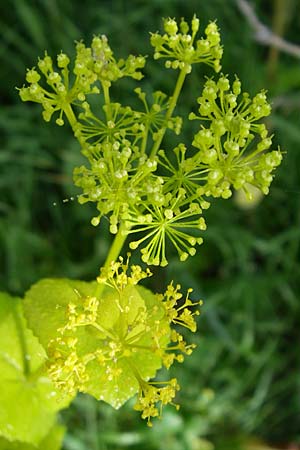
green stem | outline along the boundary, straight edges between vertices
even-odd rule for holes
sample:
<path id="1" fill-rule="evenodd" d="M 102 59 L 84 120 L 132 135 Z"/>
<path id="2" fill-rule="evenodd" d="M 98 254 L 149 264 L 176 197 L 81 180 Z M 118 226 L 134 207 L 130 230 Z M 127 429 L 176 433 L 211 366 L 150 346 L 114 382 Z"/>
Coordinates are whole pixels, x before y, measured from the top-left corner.
<path id="1" fill-rule="evenodd" d="M 127 236 L 124 232 L 125 226 L 121 224 L 113 242 L 111 246 L 104 265 L 105 269 L 106 267 L 107 269 L 112 261 L 116 261 L 121 251 Z"/>
<path id="2" fill-rule="evenodd" d="M 118 258 L 127 237 L 127 236 L 124 232 L 125 226 L 121 223 L 119 230 L 115 237 L 105 261 L 104 268 L 108 268 L 112 261 L 116 261 Z M 103 292 L 105 285 L 103 284 L 98 284 L 96 292 L 96 296 L 99 298 Z"/>
<path id="3" fill-rule="evenodd" d="M 70 104 L 69 104 L 64 108 L 64 112 L 71 126 L 73 131 L 75 131 L 75 127 L 77 123 L 77 120 L 72 108 Z"/>
<path id="4" fill-rule="evenodd" d="M 111 103 L 109 91 L 109 85 L 105 82 L 102 83 L 103 94 L 104 92 L 104 97 L 106 108 L 106 115 L 107 121 L 111 120 L 112 119 L 111 108 Z"/>
<path id="5" fill-rule="evenodd" d="M 166 124 L 171 117 L 175 108 L 183 85 L 187 74 L 186 69 L 181 69 L 177 81 L 174 91 L 173 95 L 172 95 L 170 104 L 165 117 Z M 150 157 L 154 157 L 159 149 L 161 143 L 167 129 L 166 125 L 165 127 L 162 128 L 162 132 L 160 136 L 155 142 L 152 149 L 150 156 Z"/>
<path id="6" fill-rule="evenodd" d="M 147 145 L 148 136 L 149 132 L 149 126 L 147 125 L 144 131 L 144 134 L 141 146 L 141 155 L 144 155 L 146 151 Z"/>

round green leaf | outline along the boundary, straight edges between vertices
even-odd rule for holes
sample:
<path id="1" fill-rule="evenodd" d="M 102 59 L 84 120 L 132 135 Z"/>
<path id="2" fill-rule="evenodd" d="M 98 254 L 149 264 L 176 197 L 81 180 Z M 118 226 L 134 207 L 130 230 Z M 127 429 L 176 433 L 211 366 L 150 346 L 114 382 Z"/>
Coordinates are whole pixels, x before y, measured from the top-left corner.
<path id="1" fill-rule="evenodd" d="M 43 348 L 39 343 L 37 339 L 27 327 L 22 311 L 22 301 L 17 298 L 13 298 L 4 293 L 0 293 L 0 383 L 2 387 L 0 391 L 0 435 L 11 441 L 16 440 L 35 445 L 39 444 L 54 424 L 56 419 L 56 412 L 68 403 L 68 397 L 62 403 L 60 396 L 52 383 L 45 373 L 44 366 L 46 354 Z"/>
<path id="2" fill-rule="evenodd" d="M 78 304 L 81 300 L 79 294 L 83 296 L 93 295 L 96 286 L 96 282 L 90 283 L 79 281 L 75 281 L 67 279 L 43 279 L 32 286 L 30 290 L 26 293 L 24 301 L 24 313 L 30 327 L 38 338 L 42 345 L 46 348 L 50 340 L 57 334 L 57 330 L 65 324 L 66 320 L 66 306 L 71 303 Z"/>
<path id="3" fill-rule="evenodd" d="M 138 391 L 142 381 L 154 377 L 157 371 L 162 365 L 161 355 L 156 351 L 158 346 L 165 349 L 170 339 L 170 330 L 169 323 L 160 299 L 145 288 L 129 285 L 120 290 L 106 287 L 99 299 L 97 295 L 97 283 L 88 283 L 63 279 L 51 280 L 41 280 L 29 290 L 25 298 L 25 311 L 30 325 L 36 335 L 48 351 L 49 361 L 49 372 L 58 386 L 71 392 L 78 390 L 85 392 L 118 408 Z M 96 312 L 92 322 L 87 319 L 90 313 L 88 304 L 90 300 L 95 302 Z"/>
<path id="4" fill-rule="evenodd" d="M 55 425 L 37 447 L 37 446 L 18 441 L 8 441 L 7 439 L 0 437 L 0 450 L 60 450 L 61 448 L 63 437 L 65 432 L 65 428 L 59 425 Z"/>

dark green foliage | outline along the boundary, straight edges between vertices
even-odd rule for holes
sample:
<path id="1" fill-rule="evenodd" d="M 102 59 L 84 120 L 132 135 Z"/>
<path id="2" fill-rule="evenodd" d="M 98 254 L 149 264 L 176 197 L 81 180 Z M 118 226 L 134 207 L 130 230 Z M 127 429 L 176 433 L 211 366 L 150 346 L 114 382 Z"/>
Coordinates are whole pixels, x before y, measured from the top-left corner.
<path id="1" fill-rule="evenodd" d="M 72 183 L 72 168 L 80 163 L 79 152 L 66 128 L 42 124 L 36 105 L 20 104 L 14 87 L 23 85 L 24 67 L 32 67 L 38 54 L 43 55 L 45 47 L 53 56 L 63 49 L 71 54 L 74 40 L 83 38 L 87 41 L 95 34 L 107 34 L 118 56 L 133 54 L 151 54 L 147 31 L 160 29 L 160 17 L 191 17 L 195 11 L 202 24 L 216 18 L 221 29 L 224 47 L 223 73 L 237 73 L 251 95 L 265 87 L 269 87 L 269 96 L 274 98 L 274 112 L 268 120 L 286 154 L 268 196 L 254 209 L 242 210 L 233 202 L 219 200 L 207 215 L 208 229 L 205 242 L 196 256 L 184 263 L 177 263 L 176 254 L 167 269 L 161 270 L 161 283 L 164 287 L 173 278 L 185 288 L 193 286 L 196 298 L 203 296 L 205 303 L 199 323 L 198 348 L 182 367 L 175 368 L 183 386 L 178 399 L 182 406 L 180 411 L 166 410 L 162 421 L 149 431 L 129 405 L 117 412 L 102 403 L 97 403 L 88 397 L 78 397 L 71 408 L 62 415 L 69 431 L 65 443 L 65 450 L 118 450 L 124 448 L 152 450 L 212 450 L 208 441 L 214 443 L 216 450 L 248 450 L 247 435 L 257 436 L 277 445 L 300 441 L 300 368 L 299 335 L 300 303 L 300 154 L 299 101 L 300 72 L 299 61 L 282 54 L 272 78 L 268 74 L 268 49 L 254 42 L 252 32 L 232 1 L 133 0 L 95 1 L 84 2 L 65 0 L 10 0 L 0 5 L 1 55 L 1 94 L 3 106 L 0 112 L 1 143 L 0 162 L 0 288 L 20 295 L 39 278 L 57 276 L 92 279 L 103 261 L 110 243 L 108 232 L 100 235 L 98 229 L 90 226 L 89 221 L 93 214 L 92 207 L 77 205 L 76 198 L 77 192 Z M 300 9 L 299 0 L 286 2 L 290 9 L 286 35 L 292 41 L 299 42 L 299 19 L 294 13 Z M 203 83 L 201 70 L 190 75 L 194 87 L 184 90 L 186 112 L 193 109 L 194 90 L 200 92 Z M 147 71 L 155 81 L 155 88 L 170 92 L 171 79 L 159 79 L 158 61 L 147 65 Z M 276 2 L 253 1 L 262 21 L 272 27 L 272 11 Z M 126 91 L 129 81 L 123 81 L 116 95 L 124 97 L 124 104 L 130 103 Z"/>

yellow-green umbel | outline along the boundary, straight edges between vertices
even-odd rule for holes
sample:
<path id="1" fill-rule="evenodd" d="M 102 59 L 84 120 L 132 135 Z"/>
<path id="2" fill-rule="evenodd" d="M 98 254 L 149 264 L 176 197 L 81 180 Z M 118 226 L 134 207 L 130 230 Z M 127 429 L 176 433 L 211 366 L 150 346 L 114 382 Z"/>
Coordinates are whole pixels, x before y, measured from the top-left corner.
<path id="1" fill-rule="evenodd" d="M 185 354 L 189 355 L 194 348 L 194 344 L 188 345 L 178 331 L 172 329 L 172 324 L 179 324 L 196 332 L 195 314 L 199 314 L 199 310 L 191 311 L 199 302 L 193 303 L 187 296 L 183 301 L 179 286 L 169 285 L 164 295 L 156 295 L 143 287 L 137 285 L 141 280 L 151 275 L 149 269 L 143 271 L 140 266 L 130 266 L 121 259 L 111 263 L 110 268 L 102 269 L 96 282 L 88 283 L 66 280 L 42 280 L 32 287 L 25 297 L 25 309 L 30 325 L 46 349 L 48 356 L 48 373 L 57 388 L 70 395 L 74 395 L 77 391 L 85 392 L 118 408 L 133 395 L 138 394 L 136 409 L 141 410 L 144 418 L 151 424 L 150 418 L 161 414 L 161 405 L 172 402 L 179 387 L 175 379 L 162 382 L 149 381 L 163 365 L 168 369 L 176 360 L 182 362 Z M 54 312 L 43 325 L 40 320 L 40 314 L 49 315 L 50 310 Z"/>

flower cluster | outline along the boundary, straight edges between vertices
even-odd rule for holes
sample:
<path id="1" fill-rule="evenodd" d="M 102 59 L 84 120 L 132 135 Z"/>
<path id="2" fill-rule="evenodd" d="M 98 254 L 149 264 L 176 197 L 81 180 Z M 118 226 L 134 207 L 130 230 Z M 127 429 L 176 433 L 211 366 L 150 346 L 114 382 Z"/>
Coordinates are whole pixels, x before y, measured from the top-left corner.
<path id="1" fill-rule="evenodd" d="M 221 76 L 217 82 L 209 79 L 205 84 L 202 94 L 198 99 L 199 107 L 199 116 L 193 113 L 190 114 L 190 119 L 204 120 L 209 123 L 208 127 L 202 126 L 195 136 L 192 145 L 199 150 L 189 163 L 193 165 L 192 173 L 198 177 L 202 185 L 197 191 L 199 195 L 228 198 L 232 193 L 231 188 L 247 190 L 247 184 L 251 184 L 259 188 L 264 194 L 268 194 L 270 184 L 273 178 L 272 172 L 281 163 L 282 157 L 280 150 L 269 151 L 272 144 L 272 137 L 268 136 L 266 125 L 257 122 L 270 114 L 271 108 L 267 100 L 266 94 L 263 90 L 251 99 L 248 93 L 241 93 L 241 82 L 236 78 L 231 87 L 227 76 Z"/>
<path id="2" fill-rule="evenodd" d="M 94 146 L 100 143 L 104 142 L 124 139 L 133 137 L 135 145 L 143 136 L 143 132 L 144 128 L 141 121 L 139 121 L 141 114 L 135 111 L 129 106 L 124 107 L 119 103 L 111 103 L 109 108 L 110 118 L 108 122 L 106 116 L 108 112 L 108 109 L 106 105 L 102 106 L 105 112 L 105 118 L 104 120 L 93 113 L 88 102 L 83 102 L 82 107 L 83 111 L 78 116 L 79 121 L 74 125 L 74 133 L 82 148 L 82 153 L 89 158 L 94 152 Z"/>
<path id="3" fill-rule="evenodd" d="M 94 85 L 97 79 L 96 75 L 86 62 L 80 45 L 77 45 L 77 51 L 73 71 L 74 79 L 70 81 L 70 72 L 69 67 L 70 59 L 66 54 L 60 53 L 57 57 L 57 64 L 58 70 L 55 70 L 52 58 L 46 54 L 43 58 L 38 60 L 38 71 L 35 67 L 27 71 L 26 80 L 30 85 L 27 87 L 22 87 L 19 92 L 20 96 L 23 101 L 33 101 L 41 104 L 43 108 L 43 117 L 46 122 L 51 120 L 53 113 L 59 112 L 59 116 L 56 120 L 57 125 L 62 126 L 64 123 L 63 116 L 68 110 L 71 104 L 79 104 L 85 100 L 87 94 L 99 93 L 98 87 Z"/>
<path id="4" fill-rule="evenodd" d="M 178 116 L 174 117 L 169 117 L 167 121 L 165 117 L 170 105 L 170 98 L 164 93 L 160 91 L 155 91 L 152 95 L 152 103 L 150 104 L 148 103 L 146 95 L 140 88 L 136 88 L 135 92 L 144 105 L 144 112 L 141 113 L 141 123 L 144 125 L 145 129 L 149 129 L 152 135 L 154 142 L 159 138 L 161 134 L 164 127 L 174 131 L 176 135 L 180 135 L 182 123 L 182 118 Z"/>
<path id="5" fill-rule="evenodd" d="M 151 417 L 161 417 L 162 411 L 163 406 L 167 404 L 171 404 L 175 406 L 178 411 L 179 406 L 173 403 L 172 401 L 176 395 L 176 393 L 180 388 L 177 382 L 176 377 L 167 382 L 158 382 L 146 383 L 141 380 L 138 398 L 136 403 L 133 408 L 138 411 L 143 411 L 141 416 L 143 419 L 147 419 L 147 425 L 151 427 L 152 426 Z M 157 404 L 160 405 L 158 410 Z"/>
<path id="6" fill-rule="evenodd" d="M 108 38 L 104 35 L 101 36 L 95 36 L 92 41 L 91 48 L 86 48 L 83 43 L 79 44 L 86 53 L 89 62 L 92 58 L 93 71 L 101 82 L 110 84 L 115 81 L 126 76 L 131 77 L 139 81 L 143 76 L 140 70 L 145 66 L 145 57 L 129 55 L 126 60 L 122 59 L 116 60 L 112 50 L 108 43 Z"/>
<path id="7" fill-rule="evenodd" d="M 159 165 L 165 169 L 168 175 L 163 176 L 164 184 L 164 189 L 168 192 L 175 196 L 179 190 L 184 190 L 186 196 L 189 200 L 199 204 L 201 210 L 207 210 L 210 206 L 209 200 L 198 193 L 199 187 L 206 178 L 206 176 L 195 164 L 194 158 L 187 156 L 188 149 L 182 142 L 178 146 L 173 149 L 173 155 L 175 155 L 175 162 L 169 158 L 164 150 L 160 150 L 158 153 L 159 157 Z"/>
<path id="8" fill-rule="evenodd" d="M 230 198 L 233 189 L 242 189 L 249 198 L 251 193 L 250 185 L 259 188 L 264 194 L 268 193 L 274 170 L 280 164 L 282 157 L 280 150 L 270 150 L 273 141 L 261 120 L 270 114 L 271 109 L 264 90 L 252 98 L 246 93 L 242 93 L 240 81 L 236 78 L 231 85 L 227 76 L 221 75 L 217 81 L 208 78 L 201 95 L 197 100 L 199 105 L 197 114 L 191 112 L 188 119 L 200 121 L 201 125 L 192 140 L 191 145 L 180 143 L 172 150 L 162 150 L 161 145 L 167 129 L 179 136 L 181 132 L 182 118 L 173 115 L 182 86 L 193 64 L 206 63 L 219 72 L 222 53 L 218 28 L 214 22 L 209 23 L 205 30 L 205 38 L 197 39 L 199 20 L 195 15 L 189 26 L 183 18 L 179 23 L 170 18 L 164 20 L 164 34 L 153 33 L 150 40 L 154 50 L 154 59 L 166 58 L 165 66 L 180 70 L 173 94 L 167 95 L 159 91 L 147 95 L 140 87 L 133 88 L 141 103 L 141 108 L 110 101 L 110 93 L 114 83 L 126 75 L 140 81 L 142 77 L 140 70 L 145 65 L 145 58 L 141 56 L 116 60 L 105 36 L 94 37 L 90 47 L 81 42 L 77 42 L 73 82 L 69 77 L 69 58 L 63 54 L 58 55 L 57 64 L 62 73 L 54 71 L 51 58 L 47 56 L 37 64 L 51 90 L 46 91 L 39 83 L 40 75 L 35 69 L 28 71 L 27 80 L 31 85 L 20 90 L 21 99 L 41 102 L 44 108 L 44 118 L 49 121 L 54 111 L 60 111 L 57 123 L 62 125 L 64 113 L 71 124 L 75 136 L 79 142 L 87 163 L 74 169 L 74 182 L 83 192 L 78 197 L 80 203 L 91 202 L 96 203 L 97 213 L 90 222 L 97 227 L 104 215 L 109 219 L 111 233 L 115 234 L 119 232 L 135 239 L 130 242 L 130 249 L 140 249 L 143 261 L 149 264 L 166 266 L 167 262 L 167 242 L 172 244 L 182 261 L 196 253 L 196 245 L 202 243 L 202 233 L 206 227 L 202 212 L 209 207 L 211 197 Z M 88 100 L 87 94 L 100 92 L 100 114 L 95 114 Z"/>
<path id="9" fill-rule="evenodd" d="M 142 216 L 139 211 L 130 210 L 125 218 L 125 225 L 128 229 L 127 234 L 143 233 L 143 237 L 135 241 L 131 241 L 129 245 L 131 249 L 135 249 L 142 245 L 142 260 L 148 264 L 166 266 L 167 264 L 165 239 L 168 237 L 176 249 L 179 255 L 181 261 L 185 261 L 189 255 L 196 255 L 195 245 L 203 242 L 202 236 L 193 235 L 198 232 L 206 229 L 205 219 L 201 216 L 202 211 L 198 203 L 186 203 L 186 193 L 184 189 L 180 187 L 175 198 L 169 193 L 163 197 L 164 201 L 163 205 L 157 205 L 147 206 L 145 212 Z"/>
<path id="10" fill-rule="evenodd" d="M 84 166 L 79 167 L 74 170 L 74 180 L 76 185 L 82 188 L 83 193 L 79 198 L 80 203 L 84 203 L 88 201 L 96 202 L 99 215 L 92 218 L 92 224 L 97 227 L 102 216 L 110 214 L 110 230 L 114 235 L 118 230 L 118 225 L 130 208 L 141 207 L 146 203 L 161 203 L 163 178 L 153 174 L 157 168 L 157 163 L 156 158 L 150 158 L 145 155 L 141 157 L 137 148 L 130 145 L 130 141 L 125 139 L 120 142 L 116 140 L 113 144 L 107 141 L 96 145 L 89 149 L 93 156 L 93 162 L 90 169 Z"/>
<path id="11" fill-rule="evenodd" d="M 127 76 L 139 81 L 143 76 L 140 70 L 145 66 L 146 57 L 129 55 L 127 59 L 116 60 L 105 36 L 94 37 L 90 47 L 78 41 L 73 67 L 70 71 L 70 60 L 64 52 L 58 55 L 56 69 L 49 55 L 39 60 L 37 69 L 28 70 L 26 78 L 29 85 L 20 89 L 21 99 L 42 104 L 44 120 L 49 121 L 54 114 L 57 125 L 63 125 L 66 116 L 87 162 L 74 170 L 74 182 L 82 191 L 78 202 L 94 202 L 98 211 L 90 222 L 96 227 L 104 215 L 110 220 L 110 232 L 117 235 L 96 282 L 87 283 L 73 280 L 42 280 L 29 291 L 25 300 L 33 330 L 47 349 L 49 375 L 57 388 L 68 394 L 85 392 L 118 408 L 137 393 L 136 408 L 151 427 L 152 418 L 161 416 L 163 406 L 173 402 L 179 387 L 176 379 L 160 382 L 153 380 L 162 365 L 168 370 L 175 361 L 182 362 L 195 348 L 195 344 L 188 344 L 178 330 L 180 326 L 196 332 L 196 317 L 200 312 L 194 307 L 202 303 L 190 301 L 191 288 L 184 299 L 179 285 L 170 284 L 164 294 L 156 295 L 139 285 L 140 281 L 151 276 L 151 272 L 120 258 L 116 261 L 126 237 L 131 237 L 129 247 L 133 250 L 139 248 L 146 265 L 167 265 L 167 241 L 175 247 L 181 261 L 196 253 L 196 245 L 202 244 L 202 232 L 207 228 L 203 213 L 210 205 L 211 197 L 230 198 L 233 189 L 241 190 L 250 196 L 247 186 L 252 186 L 267 194 L 276 168 L 282 160 L 281 150 L 270 150 L 273 142 L 261 120 L 271 112 L 264 90 L 252 98 L 241 90 L 241 84 L 237 77 L 231 85 L 227 76 L 221 75 L 217 81 L 208 79 L 199 98 L 197 113 L 190 113 L 189 120 L 199 120 L 200 126 L 190 143 L 180 143 L 172 150 L 163 150 L 162 145 L 166 132 L 181 133 L 182 119 L 173 115 L 184 83 L 194 64 L 205 63 L 218 72 L 223 51 L 217 25 L 213 22 L 207 25 L 204 38 L 197 39 L 199 20 L 195 15 L 189 26 L 183 18 L 179 23 L 170 18 L 164 20 L 164 34 L 152 33 L 150 40 L 154 50 L 154 60 L 165 58 L 165 68 L 180 69 L 173 93 L 167 95 L 159 91 L 147 95 L 139 86 L 133 90 L 133 96 L 137 95 L 141 107 L 111 101 L 111 90 L 119 79 Z M 89 100 L 89 94 L 98 94 L 100 113 L 96 114 Z M 47 307 L 52 317 L 44 328 L 43 320 L 47 315 Z M 33 305 L 39 313 L 32 312 Z M 44 302 L 41 308 L 40 297 Z"/>
<path id="12" fill-rule="evenodd" d="M 189 33 L 190 28 L 187 22 L 183 18 L 178 26 L 176 20 L 169 18 L 164 20 L 164 26 L 165 34 L 161 35 L 158 33 L 151 34 L 151 45 L 155 48 L 154 59 L 166 58 L 165 64 L 166 68 L 178 69 L 184 69 L 187 73 L 191 72 L 193 64 L 203 62 L 213 67 L 217 73 L 221 70 L 220 61 L 222 56 L 223 50 L 220 44 L 220 35 L 217 25 L 213 22 L 209 23 L 205 30 L 206 38 L 202 38 L 195 41 L 196 36 L 199 29 L 199 19 L 194 15 L 191 24 L 191 34 Z"/>
<path id="13" fill-rule="evenodd" d="M 146 95 L 140 88 L 136 88 L 134 91 L 142 102 L 145 110 L 134 110 L 129 106 L 123 106 L 119 103 L 110 103 L 110 105 L 103 105 L 105 116 L 104 120 L 94 114 L 88 102 L 83 102 L 81 106 L 83 110 L 78 116 L 79 121 L 74 124 L 74 133 L 79 142 L 82 147 L 82 153 L 89 158 L 91 163 L 94 162 L 89 157 L 93 151 L 93 146 L 106 141 L 112 142 L 124 139 L 131 140 L 132 145 L 141 144 L 141 155 L 146 152 L 148 133 L 150 133 L 154 142 L 158 139 L 164 126 L 179 135 L 181 130 L 182 120 L 179 116 L 170 118 L 166 122 L 165 117 L 166 112 L 169 107 L 169 97 L 161 91 L 157 91 L 152 94 L 152 104 L 148 103 Z"/>
<path id="14" fill-rule="evenodd" d="M 179 286 L 169 285 L 165 294 L 156 295 L 137 285 L 143 279 L 152 275 L 148 268 L 145 272 L 140 266 L 129 266 L 129 262 L 121 259 L 102 269 L 97 281 L 100 294 L 96 290 L 94 296 L 82 296 L 81 292 L 76 291 L 78 302 L 68 303 L 66 311 L 65 324 L 57 330 L 57 335 L 49 341 L 48 352 L 49 359 L 48 373 L 58 389 L 73 395 L 78 391 L 86 392 L 119 408 L 126 400 L 137 393 L 138 397 L 135 408 L 142 412 L 142 417 L 147 419 L 150 426 L 152 417 L 161 416 L 161 406 L 172 402 L 179 387 L 175 379 L 160 383 L 148 380 L 156 375 L 157 370 L 163 365 L 168 368 L 176 361 L 183 362 L 185 354 L 190 355 L 196 345 L 186 343 L 179 332 L 171 328 L 172 324 L 182 325 L 195 333 L 196 329 L 195 315 L 199 314 L 198 310 L 194 311 L 190 309 L 202 302 L 192 302 L 188 297 L 191 289 L 183 302 Z"/>
<path id="15" fill-rule="evenodd" d="M 232 194 L 232 189 L 238 190 L 242 189 L 250 200 L 253 193 L 249 186 L 257 187 L 263 194 L 268 194 L 274 171 L 281 162 L 282 154 L 280 150 L 270 150 L 272 139 L 268 134 L 265 124 L 259 123 L 260 119 L 269 115 L 271 110 L 264 90 L 251 99 L 248 93 L 241 93 L 241 82 L 236 78 L 231 87 L 227 76 L 222 75 L 217 82 L 209 79 L 205 84 L 202 94 L 198 99 L 199 107 L 199 116 L 191 112 L 189 116 L 190 120 L 198 120 L 207 126 L 201 125 L 198 132 L 194 136 L 192 144 L 198 151 L 189 157 L 187 148 L 184 144 L 180 144 L 173 150 L 176 157 L 175 163 L 169 158 L 163 150 L 159 150 L 159 164 L 165 168 L 169 175 L 164 177 L 164 189 L 171 189 L 174 196 L 177 189 L 183 188 L 188 195 L 194 202 L 198 202 L 202 209 L 206 209 L 209 205 L 210 197 L 221 197 L 227 200 Z"/>
<path id="16" fill-rule="evenodd" d="M 70 59 L 66 54 L 60 53 L 57 57 L 57 69 L 54 67 L 52 58 L 46 54 L 43 58 L 38 60 L 38 71 L 35 67 L 27 71 L 26 80 L 30 86 L 20 88 L 20 96 L 23 101 L 33 101 L 41 104 L 43 108 L 43 117 L 45 121 L 50 121 L 54 112 L 58 111 L 60 116 L 56 119 L 56 123 L 60 126 L 64 125 L 63 115 L 66 114 L 71 122 L 75 118 L 70 110 L 70 105 L 74 104 L 79 106 L 86 101 L 86 94 L 99 93 L 99 87 L 94 84 L 98 81 L 107 85 L 116 80 L 123 77 L 128 76 L 138 80 L 142 78 L 142 73 L 138 70 L 144 67 L 145 63 L 145 58 L 141 56 L 136 57 L 131 55 L 125 60 L 121 59 L 117 61 L 114 57 L 111 49 L 108 44 L 107 38 L 104 35 L 100 37 L 95 36 L 92 41 L 91 47 L 86 47 L 83 42 L 78 42 L 76 46 L 76 55 L 72 73 L 69 69 Z"/>

